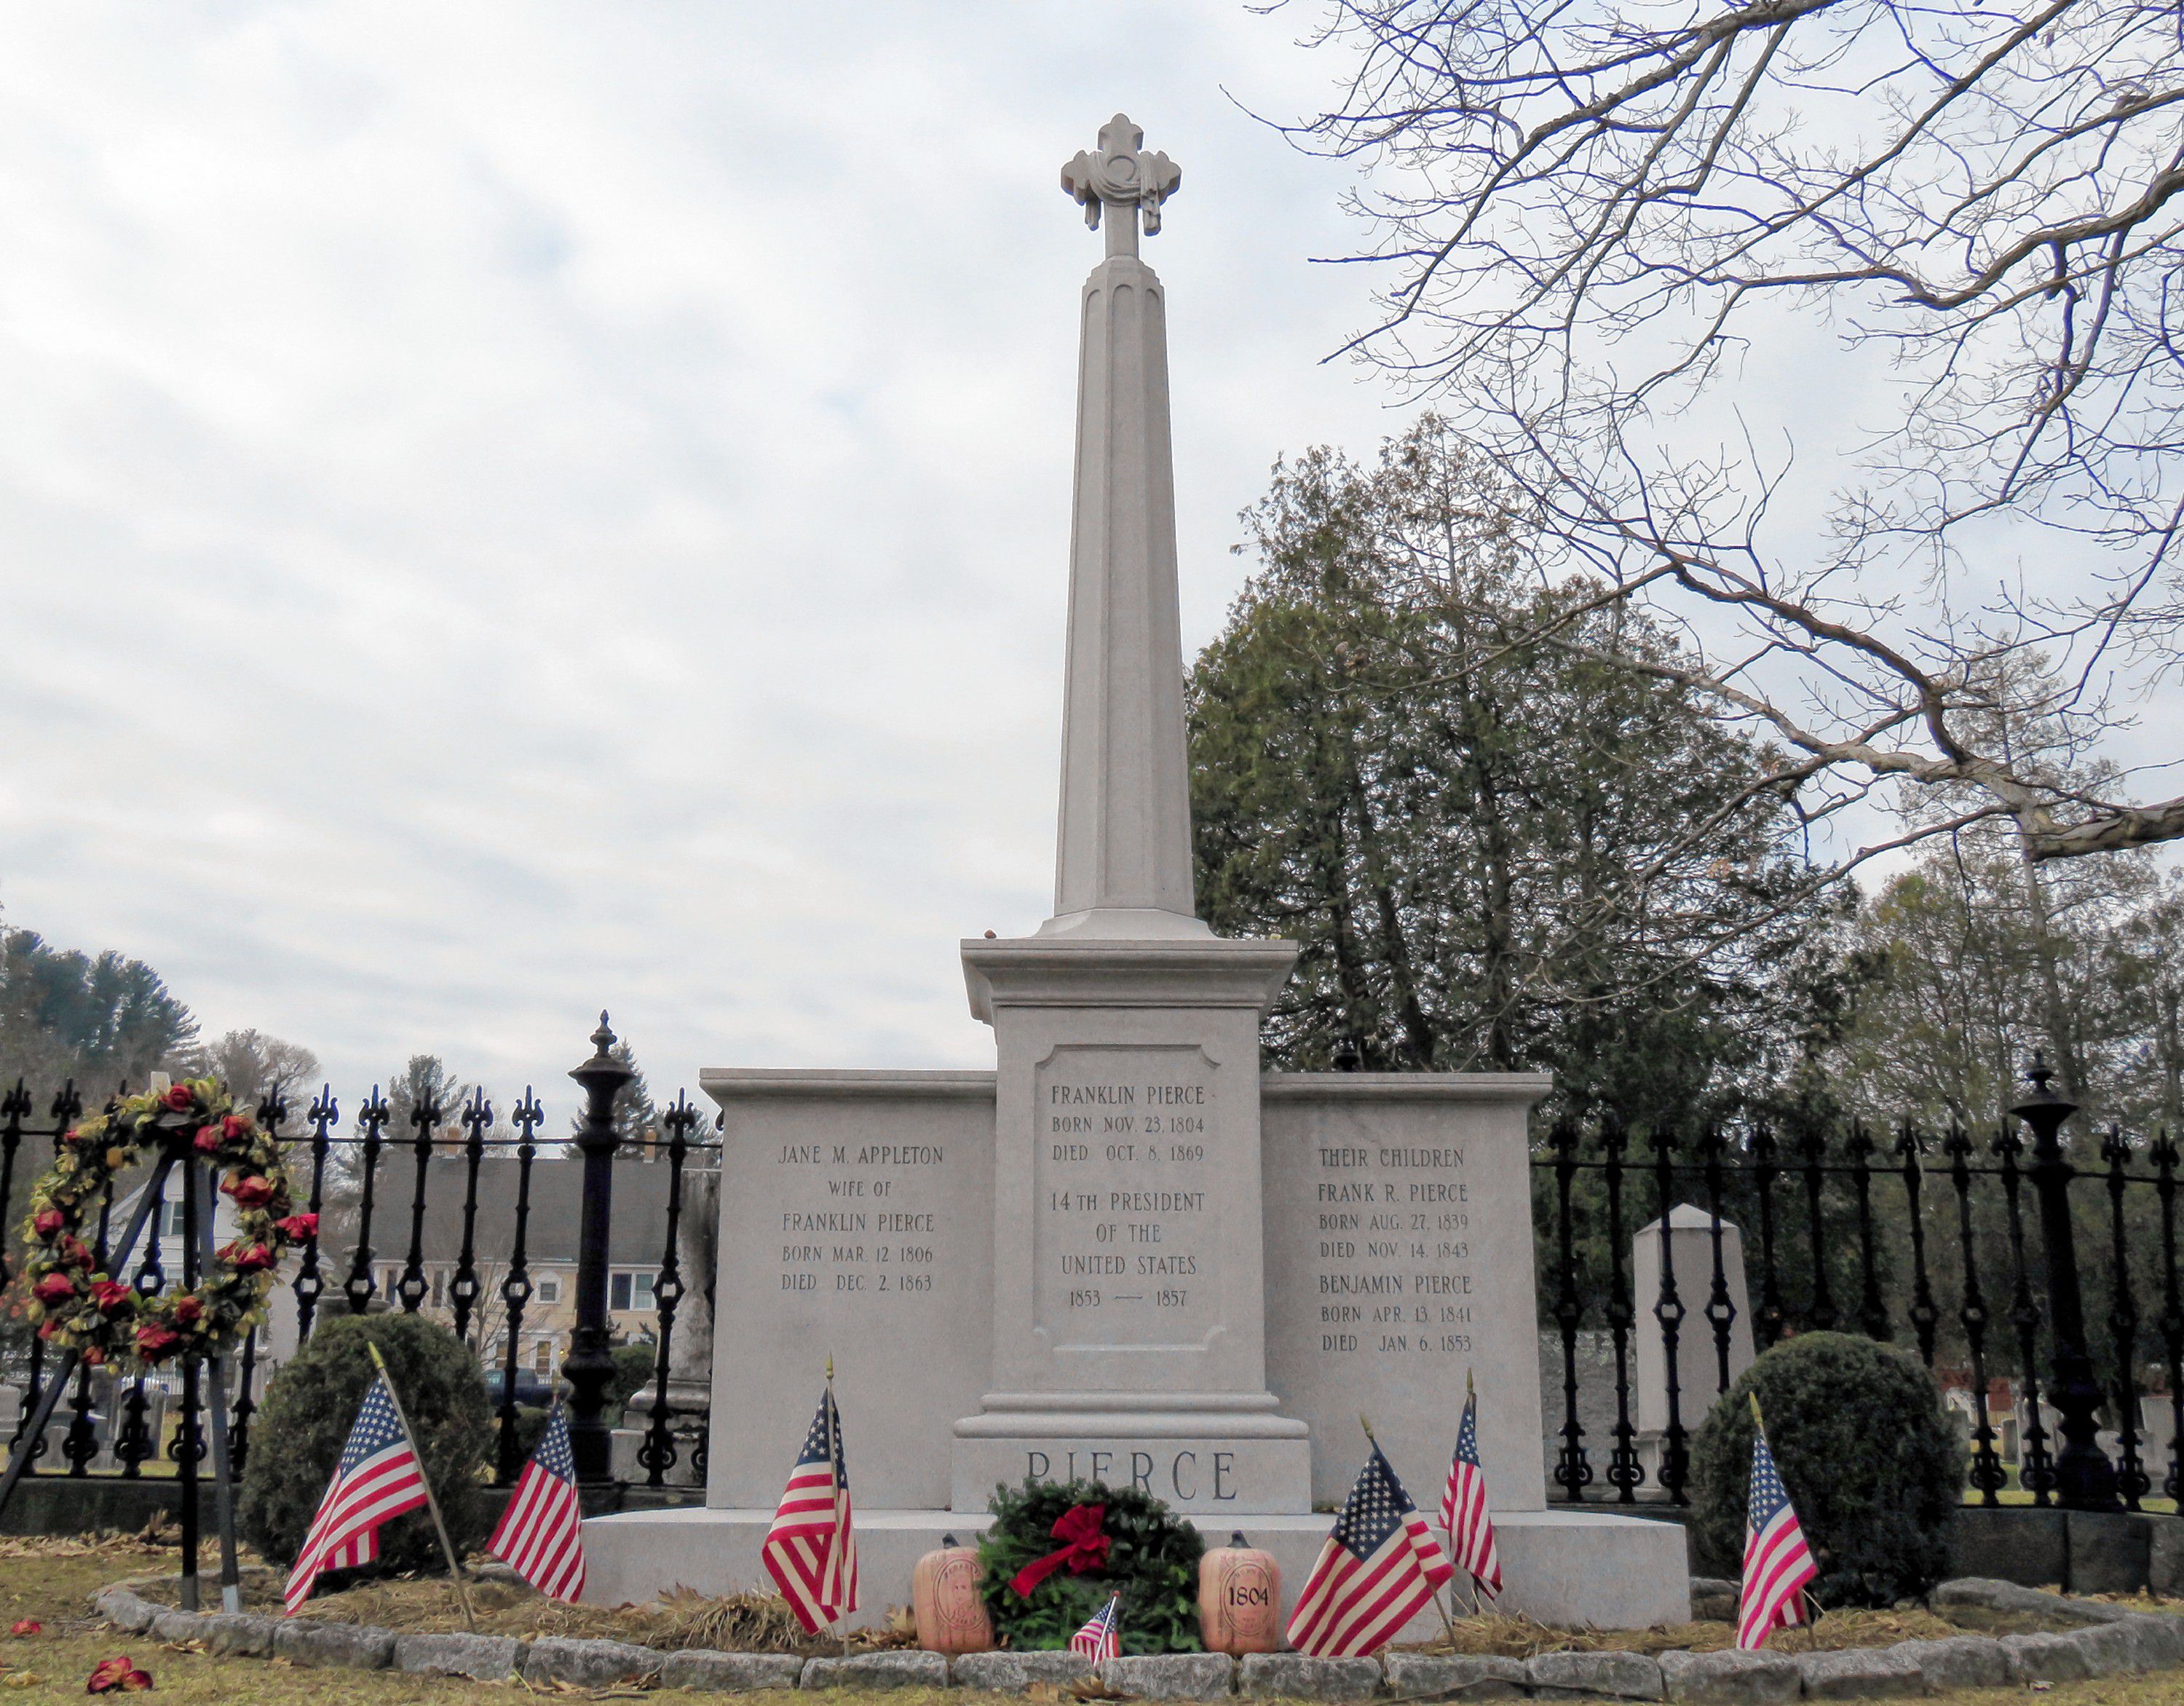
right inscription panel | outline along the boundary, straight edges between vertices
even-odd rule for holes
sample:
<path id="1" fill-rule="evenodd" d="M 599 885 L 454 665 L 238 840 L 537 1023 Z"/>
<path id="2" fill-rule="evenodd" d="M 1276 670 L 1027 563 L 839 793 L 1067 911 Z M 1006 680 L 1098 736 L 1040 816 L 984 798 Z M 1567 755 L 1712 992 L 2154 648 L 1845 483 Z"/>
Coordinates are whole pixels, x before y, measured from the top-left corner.
<path id="1" fill-rule="evenodd" d="M 1437 1503 L 1469 1374 L 1480 1391 L 1482 1445 L 1494 1503 L 1503 1508 L 1537 1508 L 1542 1502 L 1538 1358 L 1524 1096 L 1502 1102 L 1422 1097 L 1413 1081 L 1376 1096 L 1371 1080 L 1302 1080 L 1269 1076 L 1263 1110 L 1269 1384 L 1285 1410 L 1312 1425 L 1314 1499 L 1340 1500 L 1363 1458 L 1360 1413 L 1368 1417 L 1416 1503 L 1429 1510 Z"/>

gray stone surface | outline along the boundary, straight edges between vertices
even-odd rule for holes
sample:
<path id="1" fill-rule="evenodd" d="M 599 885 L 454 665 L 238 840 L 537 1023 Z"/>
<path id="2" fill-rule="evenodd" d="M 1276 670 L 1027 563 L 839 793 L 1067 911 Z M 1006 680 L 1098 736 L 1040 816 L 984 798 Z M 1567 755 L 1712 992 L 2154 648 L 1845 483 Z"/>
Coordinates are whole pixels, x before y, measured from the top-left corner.
<path id="1" fill-rule="evenodd" d="M 1736 1581 L 1713 1578 L 1695 1576 L 1691 1580 L 1691 1615 L 1694 1620 L 1734 1621 L 1740 1587 Z"/>
<path id="2" fill-rule="evenodd" d="M 161 1609 L 125 1587 L 117 1586 L 106 1589 L 95 1600 L 95 1608 L 109 1623 L 129 1632 L 142 1632 L 151 1628 Z"/>
<path id="3" fill-rule="evenodd" d="M 301 1666 L 318 1668 L 382 1669 L 391 1664 L 395 1641 L 394 1631 L 382 1628 L 330 1622 L 315 1619 L 284 1619 L 277 1620 L 273 1636 L 273 1653 Z"/>
<path id="4" fill-rule="evenodd" d="M 2170 1614 L 2135 1614 L 2125 1620 L 2122 1625 L 2134 1631 L 2150 1668 L 2164 1668 L 2184 1664 L 2184 1620 Z"/>
<path id="5" fill-rule="evenodd" d="M 1970 1604 L 2000 1610 L 2048 1615 L 2088 1624 L 2114 1622 L 2132 1614 L 2126 1607 L 2075 1598 L 2058 1593 L 2022 1587 L 2008 1581 L 1981 1578 L 1969 1578 L 1942 1582 L 1931 1596 L 1936 1605 Z"/>
<path id="6" fill-rule="evenodd" d="M 2171 1597 L 2184 1594 L 2184 1517 L 2157 1516 L 2149 1519 L 2149 1589 L 2156 1594 Z"/>
<path id="7" fill-rule="evenodd" d="M 2072 1594 L 2129 1593 L 2143 1590 L 2149 1579 L 2150 1536 L 2146 1519 L 2123 1513 L 2073 1512 L 2064 1513 L 2068 1536 L 2068 1587 Z"/>
<path id="8" fill-rule="evenodd" d="M 209 1653 L 225 1655 L 264 1657 L 272 1653 L 276 1620 L 269 1617 L 243 1614 L 209 1613 L 197 1617 L 195 1637 L 203 1642 Z"/>
<path id="9" fill-rule="evenodd" d="M 1100 1680 L 1110 1687 L 1145 1699 L 1213 1700 L 1227 1697 L 1232 1691 L 1236 1662 L 1226 1653 L 1128 1655 L 1103 1662 L 1100 1670 Z"/>
<path id="10" fill-rule="evenodd" d="M 848 1686 L 869 1689 L 947 1686 L 949 1662 L 942 1653 L 918 1651 L 884 1651 L 842 1657 L 811 1659 L 805 1664 L 798 1686 L 806 1690 Z"/>
<path id="11" fill-rule="evenodd" d="M 1388 1685 L 1395 1694 L 1454 1694 L 1462 1701 L 1523 1697 L 1526 1674 L 1524 1660 L 1508 1657 L 1478 1655 L 1437 1655 L 1390 1653 L 1384 1661 Z"/>
<path id="12" fill-rule="evenodd" d="M 1807 1699 L 1864 1699 L 1922 1696 L 1926 1689 L 1918 1662 L 1895 1647 L 1812 1653 L 1798 1655 L 1797 1661 Z"/>
<path id="13" fill-rule="evenodd" d="M 1613 1652 L 1564 1652 L 1538 1654 L 1526 1662 L 1527 1679 L 1537 1698 L 1607 1698 L 1652 1700 L 1663 1698 L 1663 1676 L 1658 1660 L 1648 1655 Z"/>
<path id="14" fill-rule="evenodd" d="M 480 1681 L 503 1681 L 515 1673 L 521 1657 L 521 1643 L 514 1638 L 459 1633 L 398 1635 L 392 1659 L 393 1667 L 409 1674 L 461 1675 Z"/>
<path id="15" fill-rule="evenodd" d="M 1898 1642 L 1890 1650 L 1913 1659 L 1929 1690 L 1932 1692 L 2004 1686 L 2014 1679 L 2008 1654 L 1996 1639 L 1970 1636 Z"/>
<path id="16" fill-rule="evenodd" d="M 2064 1525 L 2059 1511 L 2032 1508 L 1967 1507 L 1958 1513 L 1950 1534 L 1949 1573 L 1953 1575 L 1998 1578 L 2025 1586 L 2059 1585 L 2066 1579 L 2068 1564 Z"/>
<path id="17" fill-rule="evenodd" d="M 1668 1216 L 1666 1238 L 1674 1273 L 1691 1310 L 1677 1336 L 1678 1419 L 1685 1430 L 1696 1430 L 1719 1393 L 1725 1390 L 1717 1341 L 1711 1323 L 1696 1312 L 1710 1296 L 1715 1263 L 1714 1221 L 1710 1211 L 1687 1202 L 1673 1205 Z M 1638 1318 L 1633 1380 L 1635 1420 L 1641 1431 L 1658 1433 L 1669 1427 L 1667 1335 L 1648 1307 Z M 1728 1380 L 1732 1382 L 1751 1366 L 1755 1354 L 1741 1229 L 1726 1220 L 1719 1223 L 1722 1273 L 1734 1313 L 1728 1329 Z M 1632 1296 L 1641 1300 L 1660 1296 L 1663 1231 L 1658 1218 L 1634 1234 L 1631 1247 Z"/>
<path id="18" fill-rule="evenodd" d="M 2089 1675 L 2098 1676 L 2153 1669 L 2159 1661 L 2148 1651 L 2148 1642 L 2133 1624 L 2135 1620 L 2129 1620 L 2073 1631 L 2070 1637 L 2085 1657 Z"/>
<path id="19" fill-rule="evenodd" d="M 200 1614 L 172 1608 L 160 1608 L 148 1625 L 148 1632 L 162 1642 L 185 1643 L 200 1639 L 198 1626 Z"/>
<path id="20" fill-rule="evenodd" d="M 1244 1654 L 1239 1667 L 1238 1684 L 1240 1693 L 1259 1698 L 1289 1698 L 1320 1701 L 1355 1701 L 1368 1699 L 1379 1690 L 1382 1679 L 1380 1663 L 1373 1658 L 1319 1658 L 1293 1653 Z"/>
<path id="21" fill-rule="evenodd" d="M 726 1653 L 704 1649 L 688 1649 L 663 1655 L 659 1678 L 660 1687 L 695 1689 L 713 1692 L 744 1692 L 763 1688 L 794 1687 L 806 1661 L 793 1654 Z"/>
<path id="22" fill-rule="evenodd" d="M 959 1686 L 991 1692 L 1019 1692 L 1036 1682 L 1062 1684 L 1092 1674 L 1092 1664 L 1084 1655 L 1066 1651 L 995 1651 L 958 1655 L 950 1666 L 951 1680 Z"/>
<path id="23" fill-rule="evenodd" d="M 620 1642 L 543 1636 L 530 1642 L 521 1672 L 525 1681 L 536 1686 L 563 1681 L 585 1687 L 602 1687 L 652 1676 L 660 1670 L 663 1655 L 656 1650 Z"/>
<path id="24" fill-rule="evenodd" d="M 1763 1706 L 1799 1698 L 1802 1680 L 1796 1659 L 1791 1655 L 1730 1650 L 1708 1653 L 1670 1652 L 1659 1655 L 1665 1699 L 1674 1702 L 1698 1703 L 1698 1706 Z"/>
<path id="25" fill-rule="evenodd" d="M 2008 1653 L 2019 1679 L 2025 1681 L 2064 1682 L 2081 1680 L 2091 1675 L 2084 1653 L 2075 1642 L 2075 1631 L 2071 1634 L 2044 1632 L 2004 1636 L 2000 1643 Z"/>

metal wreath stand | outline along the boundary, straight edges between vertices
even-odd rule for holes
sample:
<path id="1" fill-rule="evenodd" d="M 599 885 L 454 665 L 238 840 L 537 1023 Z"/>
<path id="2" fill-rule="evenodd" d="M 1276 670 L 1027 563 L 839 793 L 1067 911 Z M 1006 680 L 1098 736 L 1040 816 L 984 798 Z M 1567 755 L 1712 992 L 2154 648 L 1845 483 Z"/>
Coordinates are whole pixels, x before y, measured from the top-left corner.
<path id="1" fill-rule="evenodd" d="M 137 1198 L 121 1238 L 106 1257 L 109 1274 L 126 1271 L 170 1174 L 179 1167 L 182 1183 L 182 1286 L 192 1290 L 214 1262 L 214 1223 L 217 1197 L 209 1162 L 200 1165 L 187 1135 L 170 1133 Z M 181 1563 L 180 1606 L 187 1611 L 200 1609 L 200 1490 L 198 1463 L 204 1451 L 200 1437 L 201 1380 L 205 1352 L 186 1352 L 181 1356 L 182 1412 L 173 1452 L 180 1485 Z M 231 1613 L 242 1610 L 227 1398 L 230 1357 L 224 1352 L 212 1357 L 210 1452 L 219 1542 L 221 1609 Z M 18 1485 L 42 1447 L 46 1430 L 81 1360 L 81 1351 L 70 1346 L 47 1382 L 0 1484 L 0 1514 L 3 1514 Z M 151 1079 L 154 1092 L 168 1089 L 166 1073 Z"/>

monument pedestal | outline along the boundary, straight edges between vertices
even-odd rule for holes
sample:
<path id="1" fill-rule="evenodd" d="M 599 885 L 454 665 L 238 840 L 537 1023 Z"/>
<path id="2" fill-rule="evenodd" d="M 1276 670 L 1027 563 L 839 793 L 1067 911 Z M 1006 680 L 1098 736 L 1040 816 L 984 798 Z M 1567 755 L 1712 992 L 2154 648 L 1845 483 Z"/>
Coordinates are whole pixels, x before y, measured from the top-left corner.
<path id="1" fill-rule="evenodd" d="M 1139 1486 L 1182 1510 L 1310 1511 L 1310 1437 L 1303 1422 L 1281 1416 L 1266 1380 L 1259 1019 L 1294 962 L 1291 944 L 1219 940 L 1196 922 L 1165 913 L 1166 936 L 1119 939 L 1100 934 L 1095 912 L 1050 934 L 961 945 L 972 1013 L 994 1026 L 996 1039 L 993 1392 L 955 1427 L 951 1499 L 958 1509 L 981 1511 L 996 1484 L 1089 1479 Z M 1128 928 L 1146 928 L 1145 912 L 1129 913 Z"/>
<path id="2" fill-rule="evenodd" d="M 1685 1537 L 1677 1524 L 1596 1512 L 1552 1508 L 1495 1514 L 1506 1588 L 1500 1608 L 1563 1627 L 1636 1628 L 1690 1620 Z M 680 1586 L 709 1595 L 772 1591 L 758 1553 L 774 1514 L 770 1508 L 689 1508 L 632 1513 L 589 1519 L 582 1525 L 587 1561 L 586 1603 L 610 1605 L 647 1601 Z M 950 1535 L 973 1545 L 991 1520 L 981 1513 L 858 1508 L 855 1519 L 865 1604 L 844 1621 L 854 1628 L 883 1625 L 889 1606 L 907 1603 L 915 1563 Z M 1233 1530 L 1273 1555 L 1280 1569 L 1284 1621 L 1325 1541 L 1331 1519 L 1326 1514 L 1223 1513 L 1192 1518 L 1211 1547 L 1225 1543 Z M 1438 1615 L 1429 1608 L 1396 1638 L 1406 1642 L 1436 1639 L 1442 1634 Z"/>

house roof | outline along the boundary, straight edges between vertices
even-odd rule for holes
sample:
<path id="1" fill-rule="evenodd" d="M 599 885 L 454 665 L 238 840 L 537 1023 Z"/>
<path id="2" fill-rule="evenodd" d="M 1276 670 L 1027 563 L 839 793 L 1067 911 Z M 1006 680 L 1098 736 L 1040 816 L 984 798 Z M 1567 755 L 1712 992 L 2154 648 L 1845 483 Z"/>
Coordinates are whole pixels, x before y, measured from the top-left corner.
<path id="1" fill-rule="evenodd" d="M 613 1165 L 608 1258 L 611 1265 L 659 1266 L 665 1252 L 671 1168 L 666 1163 L 621 1161 Z M 532 1162 L 526 1242 L 526 1263 L 573 1263 L 577 1257 L 583 1166 L 582 1160 L 541 1157 Z M 520 1162 L 495 1157 L 479 1163 L 474 1253 L 478 1263 L 507 1261 L 513 1247 Z M 467 1163 L 455 1157 L 434 1159 L 427 1164 L 422 1254 L 426 1261 L 454 1262 L 460 1255 Z M 381 1172 L 371 1240 L 380 1260 L 406 1255 L 414 1173 L 398 1166 Z M 686 1169 L 684 1201 L 688 1207 L 689 1174 Z"/>

